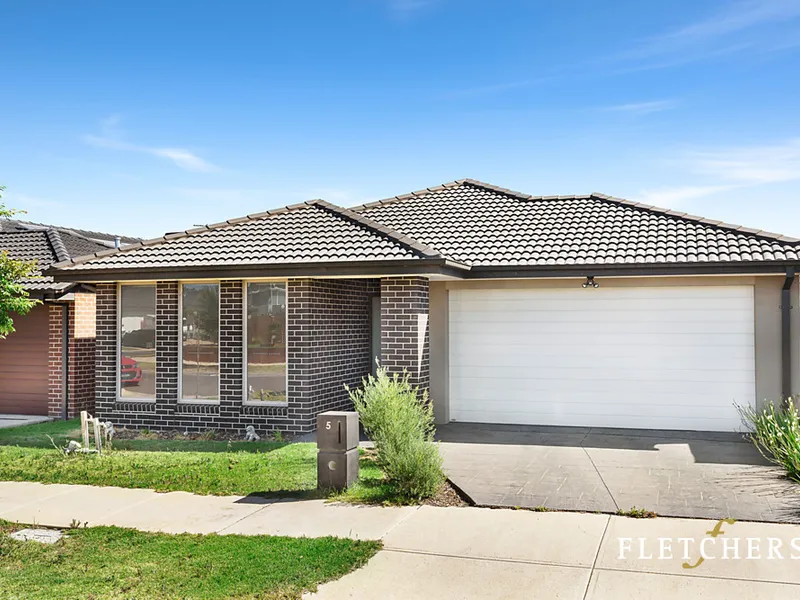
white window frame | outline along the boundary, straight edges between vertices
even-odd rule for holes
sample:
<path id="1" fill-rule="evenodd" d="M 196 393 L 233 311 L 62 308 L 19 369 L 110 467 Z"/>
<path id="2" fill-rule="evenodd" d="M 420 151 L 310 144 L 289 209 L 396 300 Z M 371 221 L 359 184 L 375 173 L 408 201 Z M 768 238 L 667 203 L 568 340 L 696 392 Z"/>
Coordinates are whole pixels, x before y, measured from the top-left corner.
<path id="1" fill-rule="evenodd" d="M 221 289 L 221 282 L 217 280 L 199 280 L 197 281 L 179 281 L 178 309 L 178 361 L 177 402 L 181 404 L 187 404 L 196 405 L 200 404 L 207 405 L 220 405 L 221 399 L 220 354 L 219 356 L 221 337 L 221 302 L 222 298 Z M 183 363 L 183 293 L 185 285 L 203 285 L 205 284 L 213 284 L 217 286 L 218 290 L 218 326 L 217 399 L 183 399 Z"/>
<path id="2" fill-rule="evenodd" d="M 242 280 L 242 359 L 242 385 L 243 389 L 242 398 L 243 405 L 262 406 L 287 407 L 289 403 L 289 387 L 288 383 L 289 371 L 288 319 L 289 313 L 289 288 L 287 279 L 276 279 L 272 280 Z M 248 291 L 247 287 L 249 283 L 283 283 L 286 303 L 285 316 L 285 328 L 284 332 L 285 338 L 286 369 L 285 377 L 286 398 L 285 402 L 249 399 L 248 372 L 248 340 L 247 323 Z"/>
<path id="3" fill-rule="evenodd" d="M 122 389 L 121 380 L 121 365 L 122 347 L 121 343 L 122 295 L 122 288 L 126 286 L 148 286 L 154 288 L 154 307 L 157 312 L 157 286 L 156 282 L 117 282 L 116 299 L 116 355 L 115 359 L 116 365 L 115 369 L 116 375 L 116 402 L 156 403 L 155 393 L 152 397 L 132 398 L 123 398 L 121 394 Z M 158 362 L 156 358 L 154 374 L 157 378 Z M 157 358 L 157 349 L 154 343 L 154 348 Z"/>

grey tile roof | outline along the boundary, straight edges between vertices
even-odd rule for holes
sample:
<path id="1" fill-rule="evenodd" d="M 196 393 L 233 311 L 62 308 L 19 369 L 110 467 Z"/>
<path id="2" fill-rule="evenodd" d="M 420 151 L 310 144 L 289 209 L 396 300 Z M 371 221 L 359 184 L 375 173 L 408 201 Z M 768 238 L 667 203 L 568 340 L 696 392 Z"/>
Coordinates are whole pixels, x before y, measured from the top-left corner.
<path id="1" fill-rule="evenodd" d="M 212 267 L 292 264 L 299 263 L 348 262 L 431 258 L 439 255 L 430 249 L 358 214 L 322 201 L 312 201 L 305 203 L 174 234 L 125 247 L 118 251 L 108 250 L 57 265 L 59 269 L 99 270 L 104 269 Z"/>
<path id="2" fill-rule="evenodd" d="M 141 238 L 113 234 L 72 228 L 69 227 L 50 225 L 15 219 L 0 219 L 0 232 L 10 232 L 24 230 L 41 230 L 54 229 L 60 232 L 70 234 L 76 237 L 82 237 L 90 240 L 106 242 L 109 247 L 113 247 L 116 238 L 119 237 L 121 244 L 130 244 L 140 242 Z"/>
<path id="3" fill-rule="evenodd" d="M 0 225 L 3 229 L 0 233 L 0 251 L 6 251 L 10 257 L 19 260 L 35 260 L 37 264 L 37 273 L 41 273 L 55 263 L 83 254 L 87 251 L 94 252 L 107 248 L 104 244 L 95 243 L 83 238 L 53 229 L 21 229 L 9 227 L 5 219 L 0 219 Z M 23 281 L 23 287 L 32 293 L 60 293 L 75 285 L 67 282 L 55 282 L 51 276 L 37 275 Z"/>
<path id="4" fill-rule="evenodd" d="M 56 270 L 77 271 L 72 277 L 114 271 L 246 268 L 330 263 L 363 264 L 368 261 L 405 261 L 434 260 L 457 271 L 456 276 L 468 269 L 515 267 L 537 268 L 578 266 L 723 265 L 783 264 L 800 261 L 800 240 L 602 195 L 533 197 L 473 180 L 462 180 L 349 209 L 317 200 L 165 236 L 113 250 L 105 249 L 75 259 L 72 243 L 64 243 L 64 252 L 71 256 L 55 265 Z"/>
<path id="5" fill-rule="evenodd" d="M 797 261 L 800 256 L 800 248 L 796 239 L 614 198 L 603 194 L 539 197 L 529 196 L 473 180 L 463 180 L 357 207 L 352 210 L 439 251 L 443 255 L 471 266 L 524 266 L 695 263 L 721 262 Z"/>

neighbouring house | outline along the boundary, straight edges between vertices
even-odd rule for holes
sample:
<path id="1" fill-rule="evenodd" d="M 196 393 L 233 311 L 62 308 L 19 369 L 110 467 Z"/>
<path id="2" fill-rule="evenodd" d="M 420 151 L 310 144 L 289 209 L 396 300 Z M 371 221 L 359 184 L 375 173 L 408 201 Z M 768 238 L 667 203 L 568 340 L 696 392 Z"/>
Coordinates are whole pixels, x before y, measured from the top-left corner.
<path id="1" fill-rule="evenodd" d="M 413 383 L 429 390 L 439 421 L 731 431 L 741 427 L 737 407 L 787 396 L 799 381 L 800 302 L 794 269 L 800 264 L 800 240 L 598 194 L 534 197 L 472 180 L 463 180 L 348 209 L 320 201 L 312 201 L 64 261 L 47 271 L 58 281 L 94 285 L 97 293 L 96 412 L 114 422 L 132 427 L 241 430 L 247 425 L 298 433 L 313 430 L 318 412 L 350 406 L 343 384 L 358 385 L 377 357 L 393 373 L 407 368 Z M 130 375 L 126 358 L 136 359 L 142 373 Z"/>
<path id="2" fill-rule="evenodd" d="M 0 341 L 0 413 L 39 415 L 61 418 L 74 416 L 81 410 L 90 410 L 94 407 L 95 295 L 93 286 L 72 282 L 55 282 L 52 276 L 37 275 L 22 282 L 30 296 L 43 302 L 25 315 L 14 317 L 15 332 Z M 116 243 L 133 243 L 139 239 L 52 226 L 9 219 L 0 219 L 0 251 L 7 251 L 10 257 L 22 260 L 36 260 L 40 273 L 57 262 L 115 247 Z"/>

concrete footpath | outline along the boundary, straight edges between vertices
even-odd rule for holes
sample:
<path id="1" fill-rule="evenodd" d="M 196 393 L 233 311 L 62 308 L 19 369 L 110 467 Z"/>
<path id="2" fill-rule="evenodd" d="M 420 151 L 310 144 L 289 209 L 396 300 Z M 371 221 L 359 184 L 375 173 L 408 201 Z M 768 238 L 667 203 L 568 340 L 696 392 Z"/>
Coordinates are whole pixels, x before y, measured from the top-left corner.
<path id="1" fill-rule="evenodd" d="M 153 531 L 257 535 L 261 534 L 316 537 L 328 535 L 384 541 L 384 549 L 363 568 L 322 587 L 308 598 L 327 600 L 375 598 L 405 600 L 434 598 L 473 599 L 576 599 L 757 598 L 766 600 L 800 598 L 800 525 L 736 522 L 731 524 L 705 520 L 661 518 L 640 520 L 599 514 L 519 511 L 503 509 L 412 507 L 389 508 L 330 504 L 321 501 L 269 500 L 261 498 L 198 496 L 182 492 L 162 494 L 147 490 L 7 482 L 0 482 L 0 519 L 47 526 L 66 527 L 76 522 L 90 525 L 115 525 Z M 706 559 L 698 564 L 704 538 Z"/>

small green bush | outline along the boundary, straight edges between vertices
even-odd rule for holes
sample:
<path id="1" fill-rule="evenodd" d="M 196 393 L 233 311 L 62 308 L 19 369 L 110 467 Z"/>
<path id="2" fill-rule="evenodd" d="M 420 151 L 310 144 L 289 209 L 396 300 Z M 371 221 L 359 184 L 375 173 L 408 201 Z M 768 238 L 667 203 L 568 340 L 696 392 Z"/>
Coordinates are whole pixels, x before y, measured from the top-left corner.
<path id="1" fill-rule="evenodd" d="M 375 443 L 378 465 L 384 472 L 400 498 L 409 501 L 420 500 L 435 495 L 444 481 L 441 458 L 437 445 L 432 441 L 435 433 L 433 410 L 426 391 L 419 397 L 419 390 L 411 386 L 408 380 L 408 373 L 388 375 L 383 367 L 379 367 L 376 376 L 369 376 L 363 380 L 363 388 L 353 390 L 347 389 L 367 433 Z"/>
<path id="2" fill-rule="evenodd" d="M 749 437 L 754 444 L 766 459 L 784 468 L 788 477 L 800 483 L 800 415 L 798 408 L 793 399 L 789 398 L 784 405 L 777 406 L 771 402 L 767 403 L 762 409 L 758 410 L 752 407 L 740 407 L 739 409 L 745 422 L 751 429 Z"/>

